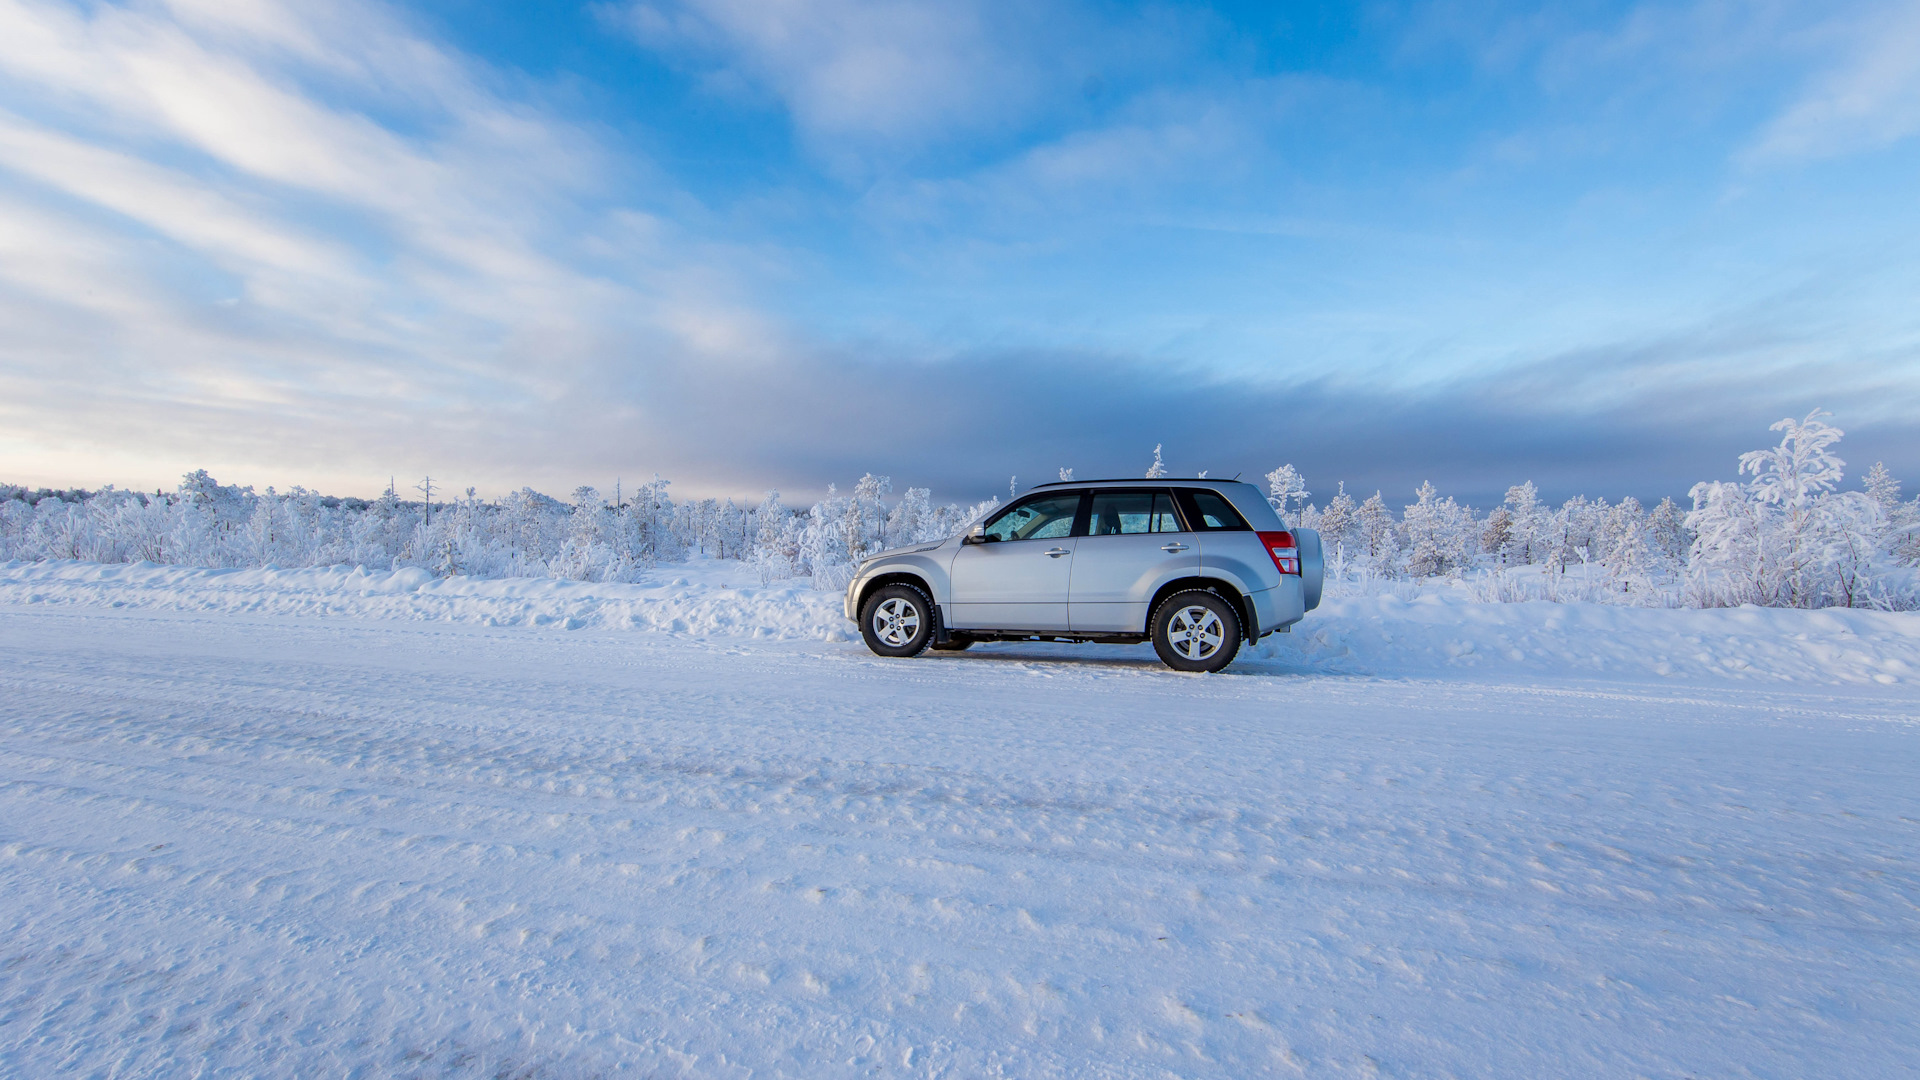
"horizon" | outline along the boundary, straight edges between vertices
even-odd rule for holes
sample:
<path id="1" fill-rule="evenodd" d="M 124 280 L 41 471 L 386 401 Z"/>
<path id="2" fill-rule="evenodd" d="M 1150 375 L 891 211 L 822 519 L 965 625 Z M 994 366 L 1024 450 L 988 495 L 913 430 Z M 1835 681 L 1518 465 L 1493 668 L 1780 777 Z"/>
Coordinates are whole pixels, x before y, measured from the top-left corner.
<path id="1" fill-rule="evenodd" d="M 1693 502 L 1687 492 L 1647 495 L 1630 491 L 1615 495 L 1584 491 L 1554 492 L 1527 478 L 1478 497 L 1436 486 L 1438 498 L 1451 498 L 1470 511 L 1485 512 L 1503 504 L 1508 490 L 1533 482 L 1538 498 L 1546 505 L 1557 507 L 1577 498 L 1614 505 L 1631 496 L 1649 510 L 1666 498 L 1685 509 Z M 661 477 L 670 485 L 667 495 L 677 503 L 684 498 L 730 501 L 743 508 L 753 506 L 771 494 L 779 494 L 782 504 L 800 511 L 843 488 L 849 489 L 860 477 L 852 477 L 812 490 L 781 491 L 772 488 L 753 493 L 705 492 L 690 494 L 672 491 L 673 477 Z M 223 486 L 251 489 L 257 494 L 273 492 L 284 496 L 298 486 L 321 498 L 377 500 L 391 487 L 404 505 L 424 505 L 418 482 L 408 484 L 393 475 L 387 485 L 372 493 L 327 491 L 295 484 L 253 484 L 228 480 L 208 471 L 212 479 Z M 490 491 L 433 478 L 433 504 L 439 507 L 465 497 L 469 491 L 483 502 L 496 502 L 510 493 L 530 489 L 564 503 L 582 484 L 548 490 L 520 484 Z M 1305 504 L 1321 508 L 1342 491 L 1359 503 L 1378 493 L 1391 510 L 1400 511 L 1417 496 L 1408 491 L 1404 504 L 1380 487 L 1373 492 L 1350 490 L 1344 481 L 1336 480 L 1323 491 L 1310 477 L 1311 490 Z M 29 493 L 96 495 L 109 488 L 145 494 L 147 487 L 112 483 L 89 487 L 78 485 L 21 484 L 0 477 L 0 489 L 13 488 Z M 1018 483 L 1019 496 L 1045 486 L 1130 480 L 1132 476 L 1115 474 Z M 622 493 L 634 491 L 649 481 L 628 482 L 617 477 L 612 487 L 586 483 L 613 506 L 629 505 Z M 985 491 L 968 496 L 950 496 L 929 487 L 935 504 L 972 505 L 994 497 L 1005 503 L 1008 496 Z M 1223 476 L 1206 469 L 1199 476 L 1209 479 L 1242 480 L 1266 491 L 1264 475 L 1249 477 L 1241 473 Z M 875 473 L 891 483 L 889 498 L 896 499 L 910 487 L 924 488 L 928 485 Z M 1856 473 L 1848 472 L 1840 490 L 1862 490 L 1870 464 Z M 152 485 L 156 495 L 177 493 L 182 483 Z M 1198 478 L 1170 471 L 1167 480 Z M 1905 493 L 1908 485 L 1896 475 Z M 1908 493 L 1909 498 L 1920 499 L 1920 494 Z"/>

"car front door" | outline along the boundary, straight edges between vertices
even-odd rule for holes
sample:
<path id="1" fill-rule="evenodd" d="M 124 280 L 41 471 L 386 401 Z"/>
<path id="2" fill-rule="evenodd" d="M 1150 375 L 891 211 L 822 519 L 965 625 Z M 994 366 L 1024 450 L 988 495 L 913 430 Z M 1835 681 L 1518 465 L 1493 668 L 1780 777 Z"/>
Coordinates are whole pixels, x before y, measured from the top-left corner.
<path id="1" fill-rule="evenodd" d="M 1075 534 L 1083 493 L 1075 491 L 1029 496 L 987 520 L 983 541 L 961 544 L 951 567 L 951 610 L 945 613 L 950 628 L 1067 631 L 1069 591 L 1076 539 Z"/>
<path id="2" fill-rule="evenodd" d="M 1079 539 L 1073 559 L 1069 620 L 1073 632 L 1144 633 L 1153 595 L 1165 582 L 1197 572 L 1200 563 L 1198 539 L 1184 529 L 1169 490 L 1097 490 L 1092 493 L 1087 534 Z"/>

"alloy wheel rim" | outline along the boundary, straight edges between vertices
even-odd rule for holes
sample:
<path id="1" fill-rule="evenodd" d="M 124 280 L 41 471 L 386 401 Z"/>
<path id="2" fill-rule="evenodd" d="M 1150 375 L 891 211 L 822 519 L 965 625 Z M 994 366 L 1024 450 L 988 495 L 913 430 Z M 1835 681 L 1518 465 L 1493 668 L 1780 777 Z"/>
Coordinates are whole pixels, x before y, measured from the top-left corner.
<path id="1" fill-rule="evenodd" d="M 904 647 L 916 636 L 921 622 L 921 615 L 917 608 L 905 599 L 894 597 L 885 601 L 876 609 L 872 619 L 873 628 L 877 638 L 889 647 Z"/>
<path id="2" fill-rule="evenodd" d="M 1176 611 L 1169 620 L 1167 637 L 1170 645 L 1177 654 L 1190 661 L 1204 661 L 1220 648 L 1224 640 L 1224 626 L 1219 616 L 1209 608 L 1201 605 L 1190 605 Z"/>

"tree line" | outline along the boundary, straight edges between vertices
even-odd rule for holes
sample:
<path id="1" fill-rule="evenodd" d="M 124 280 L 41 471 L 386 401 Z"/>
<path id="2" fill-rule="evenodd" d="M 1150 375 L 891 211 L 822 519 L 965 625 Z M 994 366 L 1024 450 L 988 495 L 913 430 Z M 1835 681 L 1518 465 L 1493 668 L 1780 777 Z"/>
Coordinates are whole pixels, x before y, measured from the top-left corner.
<path id="1" fill-rule="evenodd" d="M 804 577 L 816 588 L 842 588 L 861 559 L 887 548 L 948 538 L 1001 503 L 935 505 L 927 488 L 910 487 L 894 498 L 890 478 L 870 474 L 804 509 L 787 507 L 776 490 L 754 505 L 710 498 L 674 500 L 660 477 L 613 496 L 584 485 L 562 500 L 525 488 L 495 500 L 465 494 L 436 500 L 432 480 L 420 484 L 421 500 L 403 499 L 392 483 L 379 499 L 332 498 L 299 487 L 283 493 L 222 484 L 200 469 L 171 492 L 52 490 L 0 485 L 0 559 L 136 562 L 228 568 L 351 565 L 387 569 L 418 566 L 439 575 L 550 577 L 599 582 L 635 582 L 654 566 L 700 556 L 750 562 L 764 583 Z M 1630 496 L 1614 503 L 1579 496 L 1550 507 L 1530 481 L 1511 487 L 1502 503 L 1481 514 L 1424 482 L 1396 512 L 1381 492 L 1357 500 L 1342 486 L 1317 504 L 1298 470 L 1285 464 L 1267 475 L 1270 500 L 1291 524 L 1321 532 L 1332 590 L 1438 578 L 1472 586 L 1489 600 L 1582 599 L 1649 605 L 1920 607 L 1920 498 L 1902 502 L 1899 482 L 1880 464 L 1864 474 L 1860 490 L 1845 490 L 1844 463 L 1834 451 L 1843 434 L 1817 412 L 1778 423 L 1779 444 L 1739 457 L 1739 480 L 1698 483 L 1686 508 L 1669 498 L 1648 509 Z M 1147 476 L 1168 475 L 1157 446 Z"/>

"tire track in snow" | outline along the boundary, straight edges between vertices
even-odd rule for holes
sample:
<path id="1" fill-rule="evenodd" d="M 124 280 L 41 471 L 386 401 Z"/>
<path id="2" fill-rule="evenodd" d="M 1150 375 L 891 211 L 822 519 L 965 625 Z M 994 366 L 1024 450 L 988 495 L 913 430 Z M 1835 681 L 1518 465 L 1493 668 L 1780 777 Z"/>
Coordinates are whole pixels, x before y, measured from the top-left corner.
<path id="1" fill-rule="evenodd" d="M 0 618 L 11 689 L 0 713 L 0 914 L 12 928 L 0 968 L 0 1049 L 30 1063 L 98 1069 L 105 1046 L 132 1072 L 211 1064 L 267 1076 L 343 1070 L 480 1076 L 508 1066 L 552 1074 L 900 1071 L 910 1075 L 1254 1075 L 1290 1060 L 1315 1073 L 1414 1072 L 1733 1072 L 1791 1060 L 1802 1074 L 1912 1045 L 1915 797 L 1894 782 L 1915 760 L 1884 723 L 1831 734 L 1808 698 L 1668 696 L 1393 683 L 1168 677 L 1122 662 L 1057 663 L 1042 649 L 951 664 L 888 665 L 830 649 L 666 648 L 599 638 L 163 619 L 32 621 Z M 1862 697 L 1847 709 L 1871 720 L 1903 707 Z"/>

